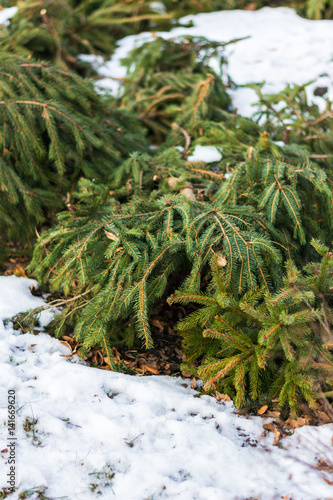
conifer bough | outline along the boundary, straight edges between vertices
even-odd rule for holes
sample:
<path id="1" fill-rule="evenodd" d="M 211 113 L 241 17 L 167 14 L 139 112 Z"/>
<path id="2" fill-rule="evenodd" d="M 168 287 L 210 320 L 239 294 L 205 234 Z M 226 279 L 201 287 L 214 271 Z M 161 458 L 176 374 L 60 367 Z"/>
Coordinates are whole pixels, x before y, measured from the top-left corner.
<path id="1" fill-rule="evenodd" d="M 90 83 L 76 75 L 54 67 L 48 64 L 17 56 L 2 54 L 0 58 L 1 93 L 0 106 L 0 218 L 3 231 L 1 237 L 25 239 L 31 243 L 36 229 L 45 219 L 51 217 L 68 203 L 78 178 L 83 177 L 93 180 L 106 180 L 112 171 L 131 150 L 141 148 L 143 143 L 137 131 L 135 137 L 130 133 L 130 129 L 134 130 L 135 119 L 106 105 Z"/>
<path id="2" fill-rule="evenodd" d="M 257 404 L 258 407 L 277 398 L 280 410 L 294 417 L 298 414 L 300 402 L 306 401 L 311 409 L 316 410 L 320 405 L 332 421 L 333 409 L 328 399 L 333 396 L 333 336 L 332 332 L 333 318 L 333 264 L 332 251 L 313 239 L 312 244 L 321 257 L 319 262 L 309 264 L 301 271 L 290 261 L 287 262 L 282 286 L 272 294 L 260 288 L 253 288 L 241 296 L 234 294 L 226 280 L 221 278 L 218 266 L 213 266 L 214 289 L 212 293 L 197 296 L 180 292 L 170 298 L 169 303 L 197 303 L 202 307 L 179 323 L 178 328 L 183 337 L 187 361 L 183 369 L 205 380 L 207 390 L 215 389 L 234 398 L 236 406 Z"/>
<path id="3" fill-rule="evenodd" d="M 75 336 L 82 342 L 84 351 L 95 345 L 104 346 L 109 356 L 111 346 L 121 342 L 130 345 L 138 334 L 146 348 L 151 347 L 153 340 L 150 333 L 149 316 L 154 303 L 165 293 L 170 276 L 185 290 L 197 294 L 200 290 L 201 278 L 207 271 L 210 259 L 219 252 L 226 253 L 228 261 L 228 277 L 240 290 L 251 285 L 266 284 L 273 278 L 270 268 L 280 260 L 280 252 L 263 233 L 269 233 L 269 226 L 247 207 L 241 211 L 222 206 L 213 207 L 206 203 L 189 202 L 183 195 L 170 195 L 157 200 L 137 200 L 118 207 L 116 202 L 97 206 L 93 213 L 91 204 L 68 213 L 60 213 L 58 225 L 42 234 L 35 249 L 34 256 L 29 268 L 41 282 L 49 281 L 53 289 L 61 289 L 65 295 L 77 296 L 78 300 L 70 301 L 57 322 L 57 331 L 61 336 L 67 323 L 75 323 Z"/>
<path id="4" fill-rule="evenodd" d="M 51 61 L 62 69 L 74 69 L 82 74 L 91 74 L 92 70 L 77 57 L 81 54 L 99 54 L 107 56 L 112 54 L 117 40 L 125 36 L 148 29 L 151 23 L 159 23 L 162 30 L 170 26 L 170 15 L 157 13 L 153 8 L 151 0 L 85 0 L 81 1 L 71 0 L 25 0 L 17 2 L 18 10 L 6 31 L 8 36 L 3 38 L 0 45 L 4 50 L 22 55 L 31 55 L 38 60 Z"/>

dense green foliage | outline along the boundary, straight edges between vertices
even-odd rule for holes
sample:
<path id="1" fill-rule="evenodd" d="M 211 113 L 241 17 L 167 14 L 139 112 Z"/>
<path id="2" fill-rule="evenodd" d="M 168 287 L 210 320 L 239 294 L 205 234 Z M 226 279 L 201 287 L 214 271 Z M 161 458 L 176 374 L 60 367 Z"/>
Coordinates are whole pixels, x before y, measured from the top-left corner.
<path id="1" fill-rule="evenodd" d="M 320 237 L 321 241 L 331 243 L 333 206 L 331 192 L 327 184 L 327 176 L 324 170 L 314 165 L 308 164 L 291 164 L 281 161 L 268 159 L 261 161 L 255 156 L 251 159 L 239 164 L 234 170 L 232 178 L 222 186 L 216 194 L 214 199 L 230 206 L 252 205 L 257 213 L 264 212 L 267 221 L 284 234 L 289 257 L 294 259 L 299 264 L 308 260 L 311 249 L 311 237 Z M 325 220 L 321 219 L 323 213 L 327 214 Z"/>
<path id="2" fill-rule="evenodd" d="M 219 267 L 218 261 L 212 262 L 213 285 L 208 293 L 197 295 L 179 292 L 169 299 L 170 303 L 179 302 L 183 304 L 194 302 L 203 306 L 180 322 L 179 329 L 183 336 L 187 363 L 184 369 L 192 371 L 206 382 L 206 389 L 214 388 L 233 397 L 237 406 L 251 402 L 265 403 L 277 398 L 281 408 L 289 409 L 292 416 L 296 416 L 300 400 L 305 400 L 313 410 L 318 407 L 318 402 L 323 403 L 331 418 L 333 413 L 325 397 L 332 396 L 333 382 L 333 357 L 330 351 L 333 346 L 332 324 L 333 320 L 332 300 L 333 258 L 327 247 L 313 241 L 314 246 L 322 257 L 319 262 L 309 263 L 301 272 L 291 261 L 287 261 L 283 285 L 272 294 L 260 287 L 252 288 L 244 294 L 235 294 Z M 199 360 L 198 366 L 194 363 Z"/>
<path id="3" fill-rule="evenodd" d="M 112 171 L 128 153 L 143 146 L 143 138 L 137 132 L 135 118 L 106 105 L 90 83 L 73 74 L 56 68 L 45 63 L 37 63 L 19 56 L 2 55 L 0 59 L 1 69 L 0 133 L 1 160 L 0 179 L 0 218 L 2 226 L 2 238 L 25 238 L 29 241 L 35 234 L 35 226 L 39 226 L 47 218 L 52 218 L 52 214 L 70 205 L 72 192 L 78 179 L 83 176 L 89 179 L 106 180 Z"/>
<path id="4" fill-rule="evenodd" d="M 234 263 L 229 275 L 234 280 L 243 264 L 243 254 L 248 253 L 249 261 L 243 281 L 236 286 L 246 286 L 250 280 L 255 284 L 267 282 L 271 277 L 270 267 L 280 260 L 280 252 L 268 240 L 263 233 L 271 229 L 262 218 L 249 209 L 237 210 L 221 204 L 197 203 L 188 201 L 181 195 L 166 196 L 156 200 L 135 199 L 130 203 L 119 206 L 115 203 L 105 204 L 94 212 L 90 203 L 87 208 L 61 215 L 58 226 L 44 233 L 38 243 L 31 266 L 40 281 L 48 280 L 55 289 L 63 287 L 64 293 L 74 292 L 79 300 L 71 301 L 62 314 L 64 320 L 69 314 L 76 323 L 75 332 L 82 342 L 85 349 L 92 345 L 101 344 L 101 339 L 107 338 L 111 342 L 117 342 L 120 331 L 123 342 L 131 343 L 135 334 L 139 336 L 147 347 L 152 345 L 149 323 L 149 313 L 157 299 L 162 296 L 167 286 L 170 275 L 176 276 L 178 287 L 184 279 L 183 288 L 197 293 L 200 288 L 200 279 L 211 256 L 220 251 L 228 253 L 230 245 Z M 124 320 L 131 323 L 124 331 Z M 49 274 L 51 269 L 56 270 L 54 275 Z M 62 320 L 58 325 L 61 329 L 64 325 Z M 78 305 L 81 310 L 76 314 Z"/>
<path id="5" fill-rule="evenodd" d="M 114 50 L 116 41 L 124 36 L 148 29 L 151 23 L 159 22 L 161 29 L 170 25 L 170 16 L 156 12 L 150 5 L 153 1 L 141 0 L 124 0 L 120 2 L 116 0 L 87 0 L 83 1 L 71 0 L 25 0 L 18 3 L 18 11 L 7 28 L 8 32 L 0 44 L 1 49 L 13 52 L 19 52 L 26 55 L 32 55 L 37 59 L 50 60 L 64 69 L 72 68 L 82 73 L 87 70 L 86 65 L 79 61 L 77 55 L 84 53 L 96 53 L 109 56 Z"/>
<path id="6" fill-rule="evenodd" d="M 219 121 L 223 116 L 223 111 L 229 107 L 231 102 L 221 78 L 209 65 L 210 58 L 217 57 L 220 61 L 221 72 L 225 62 L 223 54 L 225 43 L 212 42 L 203 37 L 194 37 L 188 36 L 168 40 L 157 36 L 155 41 L 144 44 L 133 50 L 125 62 L 130 73 L 124 84 L 124 92 L 121 99 L 122 106 L 127 110 L 139 113 L 141 119 L 153 136 L 152 139 L 159 144 L 164 141 L 171 131 L 173 123 L 177 125 L 174 136 L 182 136 L 179 127 L 184 127 L 189 135 L 198 135 L 198 125 L 202 120 Z M 172 136 L 174 146 L 179 143 Z"/>
<path id="7" fill-rule="evenodd" d="M 207 391 L 216 388 L 234 398 L 237 406 L 257 404 L 277 399 L 281 408 L 294 415 L 304 400 L 312 409 L 323 403 L 329 416 L 333 416 L 329 401 L 332 396 L 332 293 L 333 259 L 329 248 L 333 239 L 333 198 L 332 103 L 323 97 L 324 111 L 307 101 L 306 86 L 290 86 L 277 95 L 262 95 L 262 87 L 257 85 L 258 109 L 255 119 L 241 117 L 231 106 L 228 90 L 233 84 L 226 75 L 225 44 L 211 42 L 202 37 L 183 37 L 167 40 L 156 35 L 154 40 L 134 50 L 127 58 L 128 76 L 124 82 L 121 98 L 98 95 L 89 81 L 78 74 L 90 74 L 77 58 L 79 52 L 110 54 L 118 38 L 145 29 L 171 27 L 171 19 L 188 12 L 244 6 L 248 1 L 164 0 L 166 13 L 160 14 L 151 1 L 114 0 L 55 2 L 54 1 L 20 2 L 18 14 L 2 34 L 0 124 L 0 216 L 3 242 L 13 239 L 32 243 L 39 231 L 29 271 L 63 296 L 60 303 L 64 306 L 53 325 L 58 337 L 71 328 L 85 353 L 94 346 L 101 348 L 115 369 L 112 346 L 139 344 L 151 347 L 154 341 L 150 327 L 150 312 L 160 298 L 195 308 L 178 326 L 183 339 L 186 370 L 205 380 Z M 209 164 L 190 157 L 197 146 L 216 146 L 222 159 Z M 220 72 L 213 71 L 209 60 L 214 56 L 220 59 Z M 330 11 L 328 2 L 321 4 L 320 15 Z"/>
<path id="8" fill-rule="evenodd" d="M 62 288 L 69 298 L 56 326 L 59 335 L 72 323 L 85 351 L 94 345 L 103 346 L 112 363 L 111 346 L 126 343 L 130 346 L 138 338 L 148 348 L 153 342 L 149 325 L 149 314 L 158 298 L 178 288 L 170 303 L 177 301 L 205 306 L 179 324 L 187 357 L 186 369 L 209 383 L 234 397 L 237 404 L 267 401 L 275 397 L 294 414 L 300 401 L 305 400 L 315 409 L 317 400 L 325 401 L 331 390 L 330 354 L 324 352 L 331 347 L 315 325 L 332 316 L 330 284 L 332 272 L 332 259 L 326 248 L 316 244 L 316 249 L 324 255 L 321 265 L 310 241 L 315 236 L 322 242 L 332 242 L 332 195 L 327 180 L 331 178 L 330 169 L 313 161 L 325 162 L 326 158 L 311 158 L 313 151 L 309 143 L 302 144 L 296 130 L 301 124 L 295 123 L 288 132 L 288 144 L 279 147 L 268 136 L 283 133 L 283 118 L 275 128 L 269 119 L 263 128 L 240 117 L 232 127 L 233 116 L 224 110 L 221 123 L 202 120 L 200 114 L 192 132 L 202 125 L 204 130 L 218 132 L 218 143 L 227 154 L 214 169 L 208 164 L 187 161 L 189 151 L 181 152 L 163 145 L 154 156 L 134 154 L 115 171 L 111 193 L 101 186 L 81 181 L 81 204 L 71 212 L 60 215 L 58 225 L 43 234 L 37 245 L 31 266 L 40 282 L 48 281 L 54 289 Z M 236 327 L 235 343 L 240 343 L 238 335 L 242 335 L 243 347 L 235 350 L 231 340 L 229 349 L 217 338 L 216 316 Z M 262 343 L 261 332 L 276 326 L 287 310 L 280 332 L 271 342 Z M 261 96 L 261 113 L 270 114 L 278 97 Z M 217 144 L 216 135 L 207 133 L 197 139 L 193 135 L 181 140 Z M 313 106 L 310 119 L 321 124 L 328 118 Z M 240 303 L 258 307 L 257 324 L 247 310 L 245 315 Z M 293 102 L 294 110 L 303 107 L 302 88 L 298 88 Z M 290 273 L 295 275 L 305 294 L 295 294 Z M 308 279 L 311 271 L 316 276 L 321 273 L 320 283 Z M 327 366 L 317 366 L 319 357 L 326 355 Z M 226 168 L 234 165 L 231 178 L 225 179 Z M 315 261 L 302 271 L 291 262 L 291 257 L 300 269 L 305 262 Z M 282 280 L 284 266 L 287 261 L 288 276 Z M 249 145 L 239 144 L 240 133 Z M 289 319 L 297 314 L 297 322 Z"/>

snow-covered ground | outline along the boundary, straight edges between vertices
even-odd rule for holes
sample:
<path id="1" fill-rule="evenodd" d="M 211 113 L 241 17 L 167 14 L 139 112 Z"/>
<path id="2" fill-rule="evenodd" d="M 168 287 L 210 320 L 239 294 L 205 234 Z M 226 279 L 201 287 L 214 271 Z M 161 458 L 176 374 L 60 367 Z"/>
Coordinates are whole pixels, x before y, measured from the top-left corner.
<path id="1" fill-rule="evenodd" d="M 42 498 L 37 491 L 42 491 L 46 498 L 80 499 L 109 498 L 117 500 L 173 499 L 186 500 L 235 500 L 256 499 L 323 500 L 333 498 L 333 474 L 325 465 L 333 463 L 333 424 L 317 427 L 302 427 L 281 441 L 279 446 L 273 446 L 274 434 L 263 435 L 264 418 L 238 416 L 231 402 L 218 402 L 210 396 L 197 397 L 186 380 L 167 377 L 134 377 L 92 368 L 67 357 L 70 349 L 45 333 L 23 334 L 2 320 L 17 313 L 42 304 L 42 299 L 32 296 L 29 289 L 33 281 L 13 276 L 0 278 L 0 491 L 10 478 L 11 458 L 15 456 L 16 492 L 8 497 L 17 500 L 22 492 L 29 490 L 29 498 Z M 193 16 L 195 26 L 187 30 L 176 28 L 172 34 L 188 33 L 207 36 L 217 41 L 252 35 L 250 39 L 229 47 L 229 73 L 238 84 L 265 80 L 267 93 L 278 91 L 288 82 L 304 83 L 326 72 L 316 85 L 327 86 L 333 99 L 333 21 L 314 22 L 299 18 L 291 9 L 266 9 L 256 12 L 233 11 Z M 125 76 L 119 62 L 129 49 L 148 35 L 123 39 L 114 58 L 102 70 L 115 78 Z M 249 114 L 253 96 L 249 90 L 239 89 L 234 94 L 234 103 L 242 114 Z M 8 391 L 16 391 L 16 433 L 8 425 Z M 11 17 L 3 10 L 0 14 L 0 23 Z M 45 325 L 50 318 L 49 313 L 42 318 Z"/>
<path id="2" fill-rule="evenodd" d="M 279 447 L 273 445 L 274 434 L 262 435 L 265 420 L 260 417 L 247 418 L 236 414 L 232 402 L 218 402 L 210 396 L 197 397 L 185 379 L 166 377 L 135 377 L 93 368 L 66 359 L 70 349 L 45 333 L 23 334 L 2 322 L 6 316 L 41 305 L 42 299 L 31 296 L 29 287 L 37 282 L 23 278 L 2 276 L 0 280 L 0 423 L 0 487 L 5 487 L 10 466 L 10 444 L 15 436 L 16 474 L 18 491 L 9 497 L 17 500 L 20 492 L 36 488 L 48 498 L 91 500 L 95 498 L 113 498 L 117 500 L 171 499 L 190 500 L 266 499 L 323 500 L 333 497 L 332 473 L 315 468 L 318 462 L 331 464 L 333 456 L 333 424 L 320 427 L 301 427 L 291 436 L 283 439 Z M 9 436 L 7 403 L 8 391 L 15 391 L 17 413 L 15 435 Z M 51 318 L 43 317 L 44 324 Z M 36 493 L 29 498 L 39 498 Z"/>

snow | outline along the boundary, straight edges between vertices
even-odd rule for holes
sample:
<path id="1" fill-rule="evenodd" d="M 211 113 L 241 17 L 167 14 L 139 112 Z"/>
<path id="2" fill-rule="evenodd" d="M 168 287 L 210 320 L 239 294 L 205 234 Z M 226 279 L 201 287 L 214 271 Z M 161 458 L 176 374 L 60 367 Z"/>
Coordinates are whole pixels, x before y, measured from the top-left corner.
<path id="1" fill-rule="evenodd" d="M 89 367 L 76 356 L 69 358 L 69 348 L 45 332 L 24 334 L 5 319 L 18 313 L 43 304 L 43 299 L 32 295 L 30 289 L 38 285 L 34 280 L 3 275 L 0 279 L 0 374 L 0 489 L 7 486 L 9 438 L 7 402 L 8 390 L 16 391 L 16 485 L 19 489 L 7 498 L 17 500 L 20 493 L 35 488 L 36 493 L 28 498 L 39 498 L 37 490 L 44 490 L 47 498 L 79 499 L 112 498 L 119 500 L 167 499 L 192 500 L 233 500 L 249 498 L 264 500 L 286 498 L 296 500 L 325 500 L 333 497 L 332 474 L 316 468 L 318 461 L 333 463 L 333 424 L 316 427 L 302 427 L 281 441 L 280 446 L 273 446 L 273 433 L 263 434 L 263 424 L 270 419 L 238 416 L 232 402 L 218 402 L 210 396 L 198 396 L 186 380 L 164 376 L 136 377 Z M 320 78 L 316 85 L 327 86 L 332 99 L 333 65 L 333 21 L 309 21 L 299 18 L 294 11 L 283 8 L 272 9 L 266 8 L 256 12 L 230 11 L 192 16 L 194 28 L 178 28 L 163 37 L 187 33 L 207 36 L 217 41 L 250 35 L 249 39 L 227 48 L 230 76 L 239 84 L 266 80 L 266 92 L 280 91 L 287 82 L 305 83 L 325 72 L 328 76 Z M 125 74 L 120 60 L 135 43 L 141 43 L 147 34 L 122 39 L 115 55 L 109 63 L 96 59 L 101 71 L 116 92 L 120 85 L 109 77 L 122 78 Z M 240 89 L 233 92 L 234 104 L 242 114 L 252 114 L 253 90 Z M 219 161 L 221 154 L 217 149 L 197 146 L 190 161 Z M 14 12 L 11 8 L 0 11 L 0 22 L 5 22 Z M 43 312 L 41 323 L 46 328 L 53 312 Z"/>
<path id="2" fill-rule="evenodd" d="M 11 318 L 20 312 L 23 304 L 24 311 L 45 305 L 44 299 L 33 296 L 31 292 L 31 288 L 38 288 L 38 284 L 36 280 L 30 279 L 22 280 L 18 277 L 13 275 L 14 276 L 0 276 L 0 332 L 3 328 L 3 324 L 2 319 Z M 46 326 L 50 322 L 55 313 L 49 310 L 47 311 L 43 311 L 39 319 L 42 326 Z"/>
<path id="3" fill-rule="evenodd" d="M 18 9 L 17 7 L 12 7 L 1 10 L 1 6 L 0 8 L 0 25 L 3 24 L 7 25 L 9 20 L 10 19 L 15 15 Z"/>
<path id="4" fill-rule="evenodd" d="M 207 163 L 220 161 L 222 159 L 222 155 L 221 153 L 216 147 L 212 146 L 205 146 L 197 145 L 194 150 L 191 156 L 188 157 L 188 161 L 195 162 L 203 161 Z"/>
<path id="5" fill-rule="evenodd" d="M 293 435 L 283 439 L 280 447 L 273 446 L 273 433 L 263 436 L 263 425 L 266 420 L 259 417 L 238 416 L 232 402 L 218 402 L 211 396 L 196 397 L 198 393 L 190 388 L 187 380 L 163 376 L 137 377 L 93 368 L 67 358 L 70 349 L 46 333 L 32 334 L 13 329 L 12 324 L 4 321 L 8 316 L 42 304 L 43 299 L 32 296 L 29 288 L 37 283 L 33 280 L 13 276 L 0 278 L 0 402 L 0 420 L 3 424 L 0 429 L 0 488 L 6 486 L 6 475 L 9 471 L 8 455 L 7 402 L 8 390 L 16 390 L 16 423 L 17 491 L 10 496 L 11 500 L 17 500 L 19 494 L 27 490 L 48 488 L 45 496 L 52 498 L 90 500 L 96 498 L 114 498 L 118 500 L 168 499 L 193 500 L 228 500 L 255 498 L 271 500 L 283 497 L 298 500 L 332 498 L 332 486 L 325 481 L 332 479 L 329 473 L 315 469 L 318 461 L 332 462 L 332 448 L 333 424 L 296 429 Z"/>
<path id="6" fill-rule="evenodd" d="M 158 33 L 165 38 L 187 34 L 204 36 L 212 40 L 224 42 L 237 38 L 251 37 L 225 47 L 226 55 L 229 62 L 227 71 L 237 85 L 265 82 L 263 90 L 266 93 L 275 93 L 283 90 L 286 85 L 294 83 L 301 85 L 314 80 L 316 81 L 309 86 L 308 94 L 312 101 L 324 107 L 326 101 L 313 95 L 313 91 L 317 86 L 328 87 L 328 92 L 325 96 L 333 100 L 333 20 L 312 21 L 299 17 L 293 9 L 283 7 L 275 8 L 266 7 L 257 11 L 224 11 L 185 17 L 181 21 L 185 23 L 193 22 L 194 26 L 190 28 L 178 27 L 168 32 Z M 121 78 L 126 77 L 126 70 L 121 61 L 133 47 L 153 39 L 151 33 L 143 33 L 127 37 L 119 41 L 119 46 L 114 55 L 108 62 L 104 63 L 102 59 L 94 56 L 82 56 L 83 59 L 93 61 L 103 79 L 97 81 L 96 85 L 102 89 L 108 89 L 116 95 L 121 94 Z M 239 113 L 245 116 L 251 116 L 254 111 L 253 105 L 257 99 L 254 89 L 242 87 L 229 92 Z M 211 64 L 217 73 L 219 70 L 218 61 L 212 59 Z"/>
<path id="7" fill-rule="evenodd" d="M 207 163 L 216 162 L 220 161 L 222 158 L 222 147 L 218 148 L 214 146 L 206 146 L 196 145 L 192 153 L 188 158 L 188 161 L 193 162 L 201 162 L 203 161 Z M 174 147 L 182 153 L 185 149 L 181 146 L 176 146 Z"/>

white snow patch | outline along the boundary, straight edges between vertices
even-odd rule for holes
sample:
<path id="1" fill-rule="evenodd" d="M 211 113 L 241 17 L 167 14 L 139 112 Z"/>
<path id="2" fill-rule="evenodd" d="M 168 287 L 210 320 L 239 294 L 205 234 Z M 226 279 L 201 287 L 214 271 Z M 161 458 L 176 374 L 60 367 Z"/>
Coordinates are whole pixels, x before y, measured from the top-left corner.
<path id="1" fill-rule="evenodd" d="M 220 161 L 222 159 L 222 155 L 221 153 L 216 147 L 212 146 L 206 146 L 196 145 L 194 150 L 191 156 L 188 157 L 188 161 L 195 162 L 203 161 L 207 163 Z"/>
<path id="2" fill-rule="evenodd" d="M 3 320 L 10 318 L 19 313 L 45 305 L 43 298 L 33 296 L 30 290 L 31 286 L 37 288 L 38 284 L 36 280 L 20 278 L 16 276 L 0 276 L 0 331 L 4 330 L 4 325 Z M 42 326 L 46 326 L 53 318 L 55 310 L 46 310 L 41 313 L 39 320 Z"/>
<path id="3" fill-rule="evenodd" d="M 15 15 L 18 9 L 18 8 L 14 6 L 15 7 L 11 7 L 0 10 L 0 25 L 3 24 L 7 25 L 9 20 L 10 19 Z"/>

